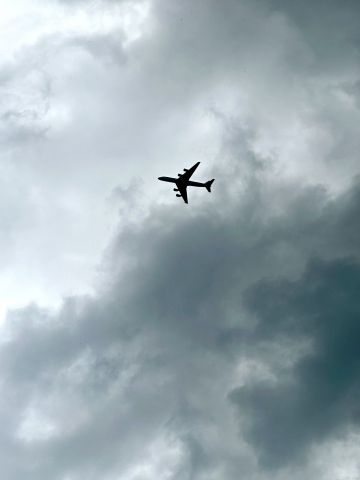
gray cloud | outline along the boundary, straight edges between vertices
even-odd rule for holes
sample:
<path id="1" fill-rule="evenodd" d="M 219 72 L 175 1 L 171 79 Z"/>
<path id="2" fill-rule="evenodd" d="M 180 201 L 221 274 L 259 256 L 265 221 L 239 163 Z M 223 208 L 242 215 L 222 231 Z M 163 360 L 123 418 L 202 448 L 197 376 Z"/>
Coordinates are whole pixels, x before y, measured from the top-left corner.
<path id="1" fill-rule="evenodd" d="M 279 216 L 265 210 L 268 200 L 261 170 L 250 190 L 244 193 L 225 216 L 210 209 L 194 209 L 190 217 L 187 211 L 174 215 L 171 207 L 156 207 L 141 226 L 130 224 L 116 237 L 108 254 L 109 285 L 97 298 L 69 299 L 58 314 L 50 314 L 35 307 L 12 314 L 6 331 L 8 340 L 1 348 L 1 374 L 7 394 L 2 401 L 2 411 L 5 418 L 2 443 L 4 452 L 16 452 L 13 463 L 8 457 L 7 478 L 63 478 L 66 473 L 74 477 L 111 478 L 143 461 L 152 442 L 158 437 L 180 452 L 173 463 L 165 457 L 163 468 L 170 468 L 174 478 L 201 478 L 217 474 L 230 479 L 236 471 L 255 478 L 257 471 L 248 448 L 232 419 L 234 412 L 232 404 L 237 403 L 249 421 L 245 436 L 258 451 L 264 466 L 281 466 L 293 460 L 295 451 L 300 454 L 314 442 L 318 442 L 347 425 L 356 413 L 357 388 L 356 315 L 358 311 L 356 298 L 359 270 L 356 262 L 339 259 L 340 236 L 332 238 L 327 233 L 343 228 L 341 255 L 355 254 L 358 186 L 338 199 L 328 200 L 321 189 L 307 189 L 292 195 L 284 188 L 289 201 L 287 210 Z M 275 386 L 257 382 L 255 378 L 236 390 L 236 365 L 247 358 L 260 364 L 266 360 L 279 380 Z M 274 343 L 281 351 L 285 336 L 290 342 L 310 338 L 313 349 L 287 366 L 289 382 L 280 381 L 285 367 L 279 369 Z M 295 276 L 302 270 L 313 252 L 328 259 L 312 263 L 298 280 L 281 280 L 282 275 Z M 40 419 L 32 427 L 29 418 L 31 407 Z M 281 278 L 275 282 L 260 279 L 276 272 Z M 279 263 L 283 251 L 287 256 L 288 270 Z M 265 357 L 259 348 L 267 343 L 270 349 Z"/>
<path id="2" fill-rule="evenodd" d="M 275 385 L 264 382 L 240 388 L 231 394 L 231 398 L 238 406 L 242 414 L 248 418 L 248 433 L 250 441 L 259 449 L 261 461 L 268 466 L 278 466 L 294 460 L 302 460 L 303 454 L 308 453 L 313 444 L 333 434 L 344 434 L 349 427 L 356 428 L 359 418 L 359 383 L 358 378 L 360 363 L 357 341 L 359 334 L 359 305 L 357 293 L 360 271 L 359 266 L 352 258 L 325 263 L 320 261 L 312 261 L 301 280 L 292 283 L 284 281 L 266 282 L 252 289 L 249 303 L 262 322 L 266 323 L 265 330 L 272 338 L 283 335 L 294 339 L 303 335 L 310 337 L 312 345 L 311 351 L 297 362 L 290 372 L 279 370 L 278 381 Z M 264 334 L 259 326 L 260 336 Z"/>
<path id="3" fill-rule="evenodd" d="M 21 137 L 7 105 L 2 133 L 17 173 L 29 187 L 24 189 L 33 238 L 21 223 L 16 239 L 28 248 L 24 265 L 46 263 L 42 275 L 50 285 L 62 275 L 67 288 L 73 276 L 64 256 L 101 250 L 99 236 L 105 214 L 99 203 L 120 204 L 120 226 L 106 250 L 99 271 L 100 280 L 93 296 L 70 295 L 56 312 L 33 305 L 9 313 L 0 346 L 0 452 L 3 478 L 123 480 L 250 478 L 328 478 L 326 470 L 317 470 L 318 450 L 358 427 L 358 360 L 354 340 L 358 336 L 356 290 L 359 279 L 359 181 L 355 178 L 358 150 L 356 88 L 358 81 L 356 30 L 357 7 L 347 2 L 341 16 L 337 2 L 298 5 L 292 2 L 207 2 L 153 2 L 141 37 L 126 47 L 123 31 L 47 35 L 16 58 L 18 65 L 3 69 L 0 82 L 21 89 L 13 80 L 26 71 L 43 71 L 48 91 L 40 81 L 33 91 L 47 93 L 39 100 L 29 99 L 35 109 L 47 104 L 46 135 Z M 202 159 L 217 181 L 210 196 L 191 193 L 190 209 L 171 202 L 153 183 L 158 174 L 170 174 L 195 159 Z M 13 219 L 0 211 L 5 232 Z M 31 117 L 30 132 L 36 132 L 37 122 Z M 129 179 L 142 175 L 141 185 Z M 102 8 L 104 3 L 94 2 L 90 8 Z M 21 98 L 15 112 L 22 112 Z"/>

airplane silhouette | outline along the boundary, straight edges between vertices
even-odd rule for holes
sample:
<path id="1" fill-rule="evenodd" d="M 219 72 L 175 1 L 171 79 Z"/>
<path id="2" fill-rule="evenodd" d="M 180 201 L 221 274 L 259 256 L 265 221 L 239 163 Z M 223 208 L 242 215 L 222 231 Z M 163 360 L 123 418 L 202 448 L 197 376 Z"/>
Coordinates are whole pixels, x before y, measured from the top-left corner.
<path id="1" fill-rule="evenodd" d="M 179 192 L 176 196 L 178 197 L 182 197 L 185 203 L 188 203 L 187 192 L 187 187 L 190 186 L 201 187 L 205 187 L 209 193 L 211 190 L 211 186 L 214 181 L 214 179 L 208 181 L 204 183 L 190 181 L 190 178 L 193 174 L 197 168 L 200 162 L 198 162 L 189 169 L 183 169 L 185 173 L 181 174 L 178 174 L 178 178 L 166 177 L 167 176 L 158 177 L 159 180 L 172 183 L 175 183 L 177 188 L 174 188 L 174 191 Z"/>

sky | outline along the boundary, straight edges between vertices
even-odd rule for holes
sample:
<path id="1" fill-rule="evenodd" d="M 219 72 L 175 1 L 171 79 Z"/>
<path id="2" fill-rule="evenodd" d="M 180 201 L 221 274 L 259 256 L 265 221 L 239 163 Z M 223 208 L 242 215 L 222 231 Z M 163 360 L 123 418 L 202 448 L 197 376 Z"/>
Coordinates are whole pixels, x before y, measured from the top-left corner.
<path id="1" fill-rule="evenodd" d="M 0 453 L 1 475 L 8 480 L 296 480 L 357 480 L 360 476 L 360 258 L 360 135 L 360 4 L 352 0 L 221 0 L 0 0 Z M 157 181 L 158 176 L 173 176 L 200 161 L 194 180 L 216 179 L 211 192 L 189 188 L 189 206 L 175 196 L 170 185 Z"/>

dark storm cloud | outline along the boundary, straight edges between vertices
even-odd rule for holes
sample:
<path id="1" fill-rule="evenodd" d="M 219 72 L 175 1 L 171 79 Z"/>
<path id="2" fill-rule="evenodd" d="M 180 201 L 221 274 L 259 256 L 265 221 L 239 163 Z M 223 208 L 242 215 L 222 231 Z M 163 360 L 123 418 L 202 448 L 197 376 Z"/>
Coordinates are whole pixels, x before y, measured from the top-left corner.
<path id="1" fill-rule="evenodd" d="M 299 280 L 281 280 L 281 276 L 301 271 L 310 256 L 341 257 L 357 251 L 359 186 L 339 198 L 330 201 L 320 187 L 290 193 L 283 188 L 289 205 L 281 215 L 266 208 L 270 201 L 263 180 L 264 170 L 248 173 L 251 189 L 240 194 L 225 215 L 215 208 L 174 211 L 173 207 L 155 207 L 141 225 L 129 224 L 115 239 L 107 255 L 109 284 L 95 299 L 75 298 L 66 302 L 59 314 L 50 314 L 34 307 L 12 314 L 1 350 L 1 377 L 7 392 L 0 404 L 4 418 L 1 443 L 6 458 L 6 476 L 11 480 L 27 476 L 34 479 L 61 478 L 67 473 L 77 478 L 87 475 L 95 479 L 115 476 L 115 472 L 124 471 L 144 456 L 157 431 L 182 448 L 182 456 L 174 468 L 174 478 L 207 476 L 216 471 L 230 480 L 236 470 L 250 477 L 256 473 L 232 420 L 234 401 L 248 417 L 248 439 L 259 452 L 265 466 L 283 465 L 317 441 L 346 426 L 356 413 L 358 357 L 355 346 L 357 323 L 356 287 L 360 275 L 357 263 L 346 260 L 314 261 Z M 258 347 L 265 342 L 282 344 L 284 335 L 294 341 L 305 336 L 313 340 L 311 354 L 302 357 L 291 368 L 292 383 L 282 382 L 270 349 L 267 360 L 279 379 L 276 387 L 252 382 L 234 391 L 234 368 L 240 358 L 263 359 Z M 32 428 L 23 424 L 31 406 L 40 416 L 40 424 Z M 41 440 L 41 422 L 54 424 L 55 433 Z M 230 180 L 226 174 L 217 178 L 220 189 Z M 276 282 L 259 281 L 276 273 L 280 279 Z M 295 416 L 291 424 L 298 430 L 295 438 L 289 422 L 293 411 Z M 281 265 L 284 255 L 291 269 Z M 335 235 L 341 225 L 342 235 Z M 249 166 L 253 156 L 248 153 Z"/>
<path id="2" fill-rule="evenodd" d="M 251 192 L 259 203 L 239 203 L 229 217 L 220 219 L 214 213 L 181 220 L 181 229 L 176 228 L 158 233 L 159 223 L 148 224 L 147 235 L 124 236 L 116 248 L 120 250 L 127 245 L 137 253 L 136 263 L 142 266 L 130 272 L 126 280 L 136 288 L 130 296 L 136 318 L 147 318 L 145 327 L 148 332 L 157 331 L 171 350 L 167 355 L 182 356 L 202 356 L 209 352 L 226 362 L 238 354 L 262 357 L 259 348 L 265 343 L 282 345 L 285 340 L 292 345 L 304 340 L 310 342 L 312 349 L 289 367 L 276 365 L 277 359 L 267 358 L 268 363 L 274 362 L 274 373 L 278 379 L 275 386 L 264 384 L 246 386 L 230 395 L 231 401 L 238 402 L 242 417 L 248 415 L 248 438 L 259 451 L 263 466 L 282 466 L 300 458 L 316 443 L 350 425 L 356 417 L 359 398 L 357 383 L 359 363 L 356 351 L 359 305 L 356 292 L 360 274 L 358 262 L 360 233 L 359 216 L 359 186 L 357 182 L 347 193 L 335 199 L 329 199 L 321 187 L 295 192 L 293 199 L 287 191 L 288 209 L 281 216 L 260 217 L 269 199 L 256 195 L 254 185 Z M 315 258 L 306 268 L 299 280 L 282 280 L 283 273 L 298 276 L 311 257 Z M 264 281 L 249 287 L 257 277 L 279 276 L 278 281 Z M 255 326 L 244 310 L 244 305 L 259 323 Z M 192 383 L 191 376 L 187 371 L 187 381 Z M 246 304 L 241 306 L 244 291 Z"/>
<path id="3" fill-rule="evenodd" d="M 282 281 L 273 282 L 269 281 L 252 288 L 247 303 L 260 320 L 259 335 L 274 338 L 285 336 L 295 339 L 304 336 L 311 338 L 311 351 L 297 362 L 289 373 L 285 368 L 278 373 L 278 381 L 274 384 L 264 382 L 238 389 L 231 394 L 232 401 L 237 404 L 242 416 L 247 418 L 248 438 L 259 450 L 261 460 L 264 465 L 275 467 L 296 460 L 302 460 L 303 455 L 308 453 L 314 442 L 320 441 L 332 434 L 344 434 L 347 427 L 356 428 L 359 422 L 360 386 L 359 382 L 360 358 L 358 345 L 360 330 L 359 320 L 360 308 L 358 289 L 360 278 L 360 264 L 351 257 L 331 262 L 312 261 L 299 281 L 294 282 Z"/>

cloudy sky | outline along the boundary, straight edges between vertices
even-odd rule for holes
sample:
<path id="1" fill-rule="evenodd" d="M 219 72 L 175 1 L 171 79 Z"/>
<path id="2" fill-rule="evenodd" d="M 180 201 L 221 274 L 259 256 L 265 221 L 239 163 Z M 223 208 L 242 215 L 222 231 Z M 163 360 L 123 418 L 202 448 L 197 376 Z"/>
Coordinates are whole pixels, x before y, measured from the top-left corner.
<path id="1" fill-rule="evenodd" d="M 0 0 L 0 357 L 0 476 L 7 480 L 304 480 L 358 480 L 360 476 L 360 164 L 360 3 L 352 0 L 93 0 Z M 189 188 L 189 206 L 177 198 L 169 185 L 157 181 L 158 175 L 175 175 L 200 160 L 196 180 L 215 178 L 213 193 Z"/>

